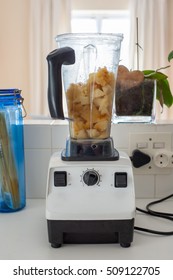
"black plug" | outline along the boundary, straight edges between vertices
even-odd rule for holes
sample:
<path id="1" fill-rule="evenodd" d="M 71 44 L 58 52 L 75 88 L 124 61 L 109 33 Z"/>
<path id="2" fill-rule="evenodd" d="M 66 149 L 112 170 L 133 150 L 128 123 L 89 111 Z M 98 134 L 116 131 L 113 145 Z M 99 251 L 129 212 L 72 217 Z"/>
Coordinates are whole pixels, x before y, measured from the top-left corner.
<path id="1" fill-rule="evenodd" d="M 136 149 L 132 152 L 132 156 L 130 158 L 134 167 L 136 168 L 140 168 L 140 167 L 145 165 L 149 163 L 151 161 L 151 157 L 147 154 L 144 153 L 137 149 Z"/>

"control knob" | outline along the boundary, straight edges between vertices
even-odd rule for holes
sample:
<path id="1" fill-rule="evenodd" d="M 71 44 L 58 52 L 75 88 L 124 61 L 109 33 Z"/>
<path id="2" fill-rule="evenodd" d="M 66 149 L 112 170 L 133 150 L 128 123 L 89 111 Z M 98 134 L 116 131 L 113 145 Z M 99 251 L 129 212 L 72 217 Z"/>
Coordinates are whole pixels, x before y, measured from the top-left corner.
<path id="1" fill-rule="evenodd" d="M 99 174 L 94 170 L 89 170 L 85 172 L 83 176 L 83 180 L 86 185 L 91 186 L 92 186 L 98 183 L 99 181 Z"/>

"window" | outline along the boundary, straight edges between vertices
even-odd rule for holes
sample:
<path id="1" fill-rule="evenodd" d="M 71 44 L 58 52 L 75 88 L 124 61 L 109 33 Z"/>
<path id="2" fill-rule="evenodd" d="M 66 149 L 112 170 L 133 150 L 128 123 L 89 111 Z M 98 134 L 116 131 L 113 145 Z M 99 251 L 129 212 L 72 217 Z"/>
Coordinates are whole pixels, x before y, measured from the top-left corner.
<path id="1" fill-rule="evenodd" d="M 72 17 L 71 24 L 72 32 L 77 33 L 84 33 L 82 32 L 95 33 L 97 32 L 102 33 L 122 33 L 124 34 L 124 38 L 122 43 L 121 52 L 121 58 L 120 58 L 122 62 L 125 66 L 129 67 L 129 53 L 127 50 L 129 49 L 130 27 L 130 16 L 129 11 L 123 10 L 121 11 L 117 10 L 111 11 L 107 10 L 101 11 L 93 10 L 81 11 L 83 10 L 79 10 L 75 11 L 72 11 Z"/>

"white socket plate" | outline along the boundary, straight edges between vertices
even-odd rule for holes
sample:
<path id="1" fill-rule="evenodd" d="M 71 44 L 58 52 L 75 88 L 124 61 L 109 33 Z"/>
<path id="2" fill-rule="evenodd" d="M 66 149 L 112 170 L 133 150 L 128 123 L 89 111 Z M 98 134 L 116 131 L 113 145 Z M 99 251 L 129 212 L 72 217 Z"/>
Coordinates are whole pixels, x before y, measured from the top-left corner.
<path id="1" fill-rule="evenodd" d="M 131 156 L 133 151 L 137 149 L 144 153 L 148 154 L 151 158 L 151 162 L 139 168 L 134 168 L 133 166 L 133 170 L 134 174 L 168 174 L 173 171 L 172 170 L 171 168 L 167 167 L 163 167 L 163 168 L 156 166 L 155 162 L 155 155 L 164 150 L 170 153 L 171 153 L 172 148 L 171 144 L 172 140 L 172 134 L 170 133 L 161 133 L 155 132 L 151 133 L 136 133 L 130 134 L 129 139 L 129 148 L 128 152 L 129 156 Z"/>

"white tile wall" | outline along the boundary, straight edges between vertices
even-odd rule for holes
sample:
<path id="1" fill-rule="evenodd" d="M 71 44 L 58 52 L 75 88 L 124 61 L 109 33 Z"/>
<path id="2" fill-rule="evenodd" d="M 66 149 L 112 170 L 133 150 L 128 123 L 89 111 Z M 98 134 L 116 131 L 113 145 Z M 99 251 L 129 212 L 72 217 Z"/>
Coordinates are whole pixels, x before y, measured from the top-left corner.
<path id="1" fill-rule="evenodd" d="M 26 120 L 24 127 L 25 155 L 26 181 L 26 192 L 28 198 L 44 198 L 46 191 L 46 183 L 49 159 L 52 153 L 59 149 L 65 148 L 66 137 L 68 136 L 68 126 L 66 122 L 60 121 L 44 120 L 30 121 Z M 168 175 L 134 175 L 136 196 L 138 198 L 149 198 L 162 197 L 173 193 L 173 172 Z M 111 134 L 114 140 L 115 148 L 128 152 L 129 134 L 135 132 L 173 132 L 173 123 L 165 124 L 161 123 L 159 124 L 116 124 L 112 125 L 112 132 Z M 173 146 L 173 138 L 172 140 L 172 148 Z"/>
<path id="2" fill-rule="evenodd" d="M 26 193 L 27 197 L 32 198 L 41 198 L 45 197 L 46 193 L 46 182 L 47 178 L 48 164 L 51 154 L 51 149 L 40 149 L 36 148 L 38 149 L 26 149 L 25 152 L 25 161 L 26 161 L 25 165 L 26 171 L 25 170 L 26 176 Z"/>

